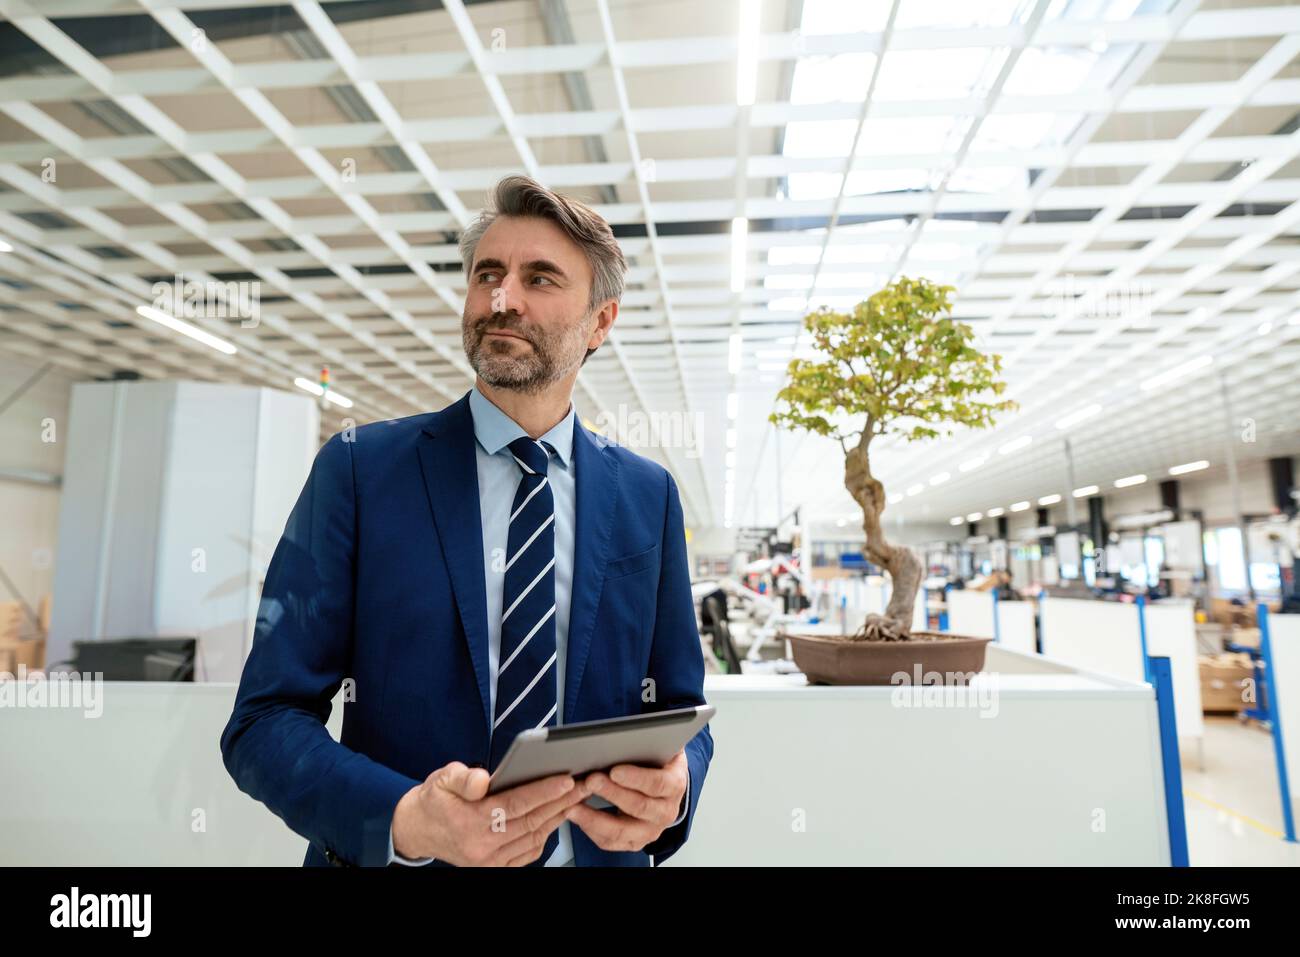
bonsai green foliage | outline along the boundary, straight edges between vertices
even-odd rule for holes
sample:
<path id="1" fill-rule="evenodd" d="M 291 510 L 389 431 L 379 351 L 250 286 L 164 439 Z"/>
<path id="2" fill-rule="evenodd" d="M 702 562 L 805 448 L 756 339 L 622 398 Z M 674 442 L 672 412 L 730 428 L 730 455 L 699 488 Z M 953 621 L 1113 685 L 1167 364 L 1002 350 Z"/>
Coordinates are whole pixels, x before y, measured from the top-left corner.
<path id="1" fill-rule="evenodd" d="M 955 426 L 990 427 L 997 413 L 1015 408 L 1013 400 L 986 399 L 1004 394 L 1006 384 L 1000 380 L 1001 357 L 984 355 L 973 344 L 974 330 L 949 316 L 952 287 L 903 276 L 844 314 L 824 307 L 809 314 L 803 322 L 823 360 L 793 359 L 788 368 L 789 382 L 777 395 L 787 408 L 773 413 L 770 420 L 777 425 L 805 429 L 844 441 L 859 435 L 873 436 L 892 432 L 909 441 L 951 435 Z M 853 419 L 851 428 L 831 424 L 834 412 Z"/>
<path id="2" fill-rule="evenodd" d="M 996 414 L 1016 407 L 1013 401 L 997 398 L 1005 392 L 1000 357 L 983 355 L 973 344 L 974 330 L 949 316 L 951 287 L 903 276 L 844 314 L 823 307 L 805 317 L 804 324 L 821 359 L 793 359 L 788 368 L 789 383 L 778 393 L 778 409 L 769 419 L 775 424 L 837 438 L 845 454 L 845 487 L 862 509 L 866 556 L 890 573 L 894 588 L 884 615 L 870 615 L 856 639 L 901 640 L 910 637 L 912 613 L 923 570 L 912 550 L 888 543 L 880 521 L 887 500 L 883 486 L 870 471 L 869 445 L 877 435 L 894 434 L 909 442 L 949 435 L 958 427 L 984 428 L 992 425 Z"/>

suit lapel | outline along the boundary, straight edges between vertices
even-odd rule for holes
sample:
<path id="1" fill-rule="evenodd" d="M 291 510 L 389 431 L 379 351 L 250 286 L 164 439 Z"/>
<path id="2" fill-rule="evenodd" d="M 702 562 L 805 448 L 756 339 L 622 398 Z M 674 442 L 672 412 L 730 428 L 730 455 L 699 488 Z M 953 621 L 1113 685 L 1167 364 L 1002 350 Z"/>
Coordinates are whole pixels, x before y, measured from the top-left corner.
<path id="1" fill-rule="evenodd" d="M 467 395 L 436 415 L 425 429 L 419 447 L 421 471 L 440 540 L 444 564 L 448 571 L 480 692 L 485 722 L 491 727 L 487 622 L 481 523 L 474 433 Z"/>
<path id="2" fill-rule="evenodd" d="M 566 723 L 572 721 L 575 704 L 591 643 L 597 605 L 603 583 L 618 491 L 618 463 L 579 421 L 574 424 L 573 456 L 576 485 L 574 566 L 567 648 L 564 713 Z"/>

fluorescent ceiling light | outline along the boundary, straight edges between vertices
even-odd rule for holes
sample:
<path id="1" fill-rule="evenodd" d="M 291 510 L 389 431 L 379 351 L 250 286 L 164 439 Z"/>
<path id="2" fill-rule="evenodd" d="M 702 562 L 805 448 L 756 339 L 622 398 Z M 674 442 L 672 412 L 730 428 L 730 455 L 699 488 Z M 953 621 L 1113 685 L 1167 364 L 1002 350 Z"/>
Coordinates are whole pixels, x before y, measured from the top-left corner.
<path id="1" fill-rule="evenodd" d="M 1099 486 L 1095 485 L 1089 485 L 1080 488 L 1074 489 L 1072 495 L 1077 498 L 1081 498 L 1093 495 L 1099 492 Z"/>
<path id="2" fill-rule="evenodd" d="M 13 247 L 7 242 L 3 240 L 0 240 L 0 253 L 9 253 L 13 252 Z"/>
<path id="3" fill-rule="evenodd" d="M 731 334 L 729 341 L 728 370 L 730 374 L 737 374 L 740 370 L 742 355 L 742 348 L 743 340 L 741 334 Z"/>
<path id="4" fill-rule="evenodd" d="M 1116 480 L 1113 485 L 1117 488 L 1123 488 L 1143 484 L 1148 480 L 1146 474 L 1137 474 Z"/>
<path id="5" fill-rule="evenodd" d="M 1006 512 L 1002 507 L 989 508 L 986 514 L 988 517 L 993 518 L 1000 517 Z"/>
<path id="6" fill-rule="evenodd" d="M 963 473 L 971 471 L 983 465 L 987 460 L 987 455 L 971 459 L 959 464 L 958 469 Z"/>
<path id="7" fill-rule="evenodd" d="M 960 516 L 956 516 L 950 519 L 950 525 L 954 526 L 958 526 L 963 524 L 964 519 Z"/>
<path id="8" fill-rule="evenodd" d="M 973 512 L 966 516 L 967 521 L 972 522 L 978 522 L 983 518 L 983 514 L 980 512 Z"/>
<path id="9" fill-rule="evenodd" d="M 1265 322 L 1260 324 L 1257 330 L 1260 336 L 1264 336 L 1271 332 L 1273 327 L 1271 322 Z"/>
<path id="10" fill-rule="evenodd" d="M 1062 418 L 1055 423 L 1057 430 L 1067 430 L 1095 416 L 1101 412 L 1103 407 L 1099 404 L 1095 403 L 1078 410 Z"/>
<path id="11" fill-rule="evenodd" d="M 1026 435 L 1009 442 L 1001 446 L 998 450 L 999 454 L 1004 455 L 1012 453 L 1022 449 L 1030 445 L 1033 440 L 1032 436 Z"/>
<path id="12" fill-rule="evenodd" d="M 737 217 L 732 220 L 731 292 L 738 293 L 743 290 L 745 282 L 748 222 L 745 217 Z"/>
<path id="13" fill-rule="evenodd" d="M 735 450 L 727 450 L 724 458 L 725 462 L 725 467 L 729 470 L 735 469 Z"/>
<path id="14" fill-rule="evenodd" d="M 913 496 L 918 494 L 924 490 L 924 485 L 918 483 L 918 484 L 913 485 L 906 490 L 906 494 L 909 496 Z"/>
<path id="15" fill-rule="evenodd" d="M 234 345 L 209 333 L 197 327 L 150 306 L 138 306 L 136 312 L 140 315 L 187 336 L 224 354 L 233 355 L 238 351 Z"/>
<path id="16" fill-rule="evenodd" d="M 733 449 L 736 447 L 737 433 L 735 428 L 728 428 L 726 431 L 726 447 L 729 449 Z"/>
<path id="17" fill-rule="evenodd" d="M 1010 507 L 1011 512 L 1018 512 L 1026 510 L 1031 507 L 1031 503 L 1027 500 L 1014 503 Z"/>
<path id="18" fill-rule="evenodd" d="M 1208 468 L 1210 463 L 1206 460 L 1200 460 L 1171 467 L 1168 471 L 1170 475 L 1180 475 L 1198 471 Z"/>
<path id="19" fill-rule="evenodd" d="M 1058 494 L 1052 494 L 1038 499 L 1038 505 L 1043 506 L 1048 506 L 1059 503 L 1063 497 Z"/>
<path id="20" fill-rule="evenodd" d="M 761 4 L 760 0 L 741 0 L 738 37 L 736 88 L 737 106 L 751 106 L 755 101 L 757 74 L 757 61 Z"/>
<path id="21" fill-rule="evenodd" d="M 1175 381 L 1210 365 L 1214 362 L 1214 357 L 1207 354 L 1180 364 L 1154 376 L 1143 382 L 1140 387 L 1142 391 L 1150 391 Z"/>
<path id="22" fill-rule="evenodd" d="M 728 394 L 727 401 L 727 417 L 732 420 L 736 419 L 738 412 L 738 394 L 734 392 Z"/>
<path id="23" fill-rule="evenodd" d="M 932 477 L 929 481 L 931 486 L 936 486 L 944 483 L 950 480 L 951 476 L 949 472 L 942 472 Z"/>
<path id="24" fill-rule="evenodd" d="M 352 400 L 332 390 L 325 390 L 318 384 L 302 377 L 297 377 L 294 381 L 295 386 L 318 397 L 324 395 L 325 400 L 345 408 L 351 408 L 353 404 Z"/>
<path id="25" fill-rule="evenodd" d="M 895 493 L 888 496 L 888 504 L 897 504 L 903 501 L 904 496 L 900 493 Z"/>

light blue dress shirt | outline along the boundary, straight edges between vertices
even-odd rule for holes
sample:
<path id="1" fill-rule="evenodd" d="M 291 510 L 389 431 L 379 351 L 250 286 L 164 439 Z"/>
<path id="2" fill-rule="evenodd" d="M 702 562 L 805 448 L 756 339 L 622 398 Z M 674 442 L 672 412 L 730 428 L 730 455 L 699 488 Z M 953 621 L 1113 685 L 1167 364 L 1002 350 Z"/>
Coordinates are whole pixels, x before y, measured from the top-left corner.
<path id="1" fill-rule="evenodd" d="M 521 475 L 508 446 L 515 439 L 527 436 L 526 431 L 474 387 L 469 398 L 476 440 L 476 462 L 483 541 L 484 576 L 488 614 L 489 692 L 489 714 L 494 714 L 500 652 L 505 558 L 508 542 L 510 512 Z M 563 724 L 564 682 L 574 563 L 576 500 L 576 485 L 572 452 L 576 417 L 571 405 L 569 413 L 540 439 L 554 449 L 548 471 L 554 501 L 557 674 L 557 724 Z M 544 866 L 563 866 L 573 864 L 571 825 L 567 820 L 557 828 L 558 845 Z M 394 853 L 390 829 L 389 861 L 415 865 L 429 863 L 433 858 L 410 860 Z M 677 823 L 684 819 L 689 802 L 689 792 Z"/>

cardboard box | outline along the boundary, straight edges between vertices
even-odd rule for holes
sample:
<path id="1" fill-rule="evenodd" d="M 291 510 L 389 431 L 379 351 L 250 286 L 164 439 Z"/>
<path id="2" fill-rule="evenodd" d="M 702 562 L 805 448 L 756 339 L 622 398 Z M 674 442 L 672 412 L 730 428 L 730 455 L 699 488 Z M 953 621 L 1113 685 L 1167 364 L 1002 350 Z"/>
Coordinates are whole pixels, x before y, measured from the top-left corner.
<path id="1" fill-rule="evenodd" d="M 1230 600 L 1221 598 L 1212 598 L 1210 604 L 1210 619 L 1228 627 L 1241 627 L 1252 628 L 1257 626 L 1255 606 L 1245 604 L 1241 605 L 1233 604 Z"/>
<path id="2" fill-rule="evenodd" d="M 1254 684 L 1254 667 L 1249 655 L 1241 653 L 1232 653 L 1212 656 L 1202 655 L 1199 660 L 1202 706 L 1203 712 L 1225 712 L 1236 713 L 1254 704 L 1257 694 Z"/>
<path id="3" fill-rule="evenodd" d="M 814 566 L 811 570 L 811 579 L 817 581 L 853 577 L 856 573 L 854 570 L 840 568 L 838 565 L 828 565 L 824 566 Z"/>
<path id="4" fill-rule="evenodd" d="M 15 676 L 19 665 L 24 665 L 28 672 L 43 669 L 45 665 L 45 640 L 43 637 L 9 644 L 0 644 L 0 671 Z"/>
<path id="5" fill-rule="evenodd" d="M 1256 628 L 1234 628 L 1228 633 L 1227 640 L 1233 644 L 1254 649 L 1259 649 L 1261 644 L 1260 630 Z"/>
<path id="6" fill-rule="evenodd" d="M 18 642 L 23 620 L 23 612 L 21 604 L 17 602 L 0 602 L 0 645 L 10 645 Z"/>
<path id="7" fill-rule="evenodd" d="M 1216 622 L 1199 623 L 1194 626 L 1197 640 L 1198 653 L 1208 655 L 1216 655 L 1224 652 L 1224 644 L 1229 631 L 1226 627 Z"/>

